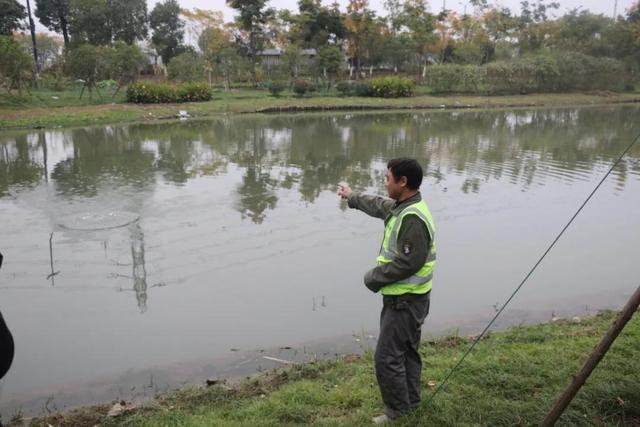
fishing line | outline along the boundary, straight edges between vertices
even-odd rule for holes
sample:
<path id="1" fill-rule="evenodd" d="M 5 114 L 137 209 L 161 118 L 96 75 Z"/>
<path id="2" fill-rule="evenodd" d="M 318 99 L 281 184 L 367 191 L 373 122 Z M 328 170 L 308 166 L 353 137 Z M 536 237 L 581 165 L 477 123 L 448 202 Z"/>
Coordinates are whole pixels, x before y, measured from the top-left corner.
<path id="1" fill-rule="evenodd" d="M 640 138 L 639 133 L 626 148 L 613 164 L 604 176 L 562 229 L 517 287 L 511 295 L 497 312 L 480 334 L 476 337 L 471 345 L 460 359 L 447 375 L 434 392 L 425 403 L 425 410 L 436 396 L 443 388 L 447 383 L 450 378 L 464 361 L 471 352 L 511 301 L 550 251 L 596 192 L 613 170 L 632 147 Z"/>

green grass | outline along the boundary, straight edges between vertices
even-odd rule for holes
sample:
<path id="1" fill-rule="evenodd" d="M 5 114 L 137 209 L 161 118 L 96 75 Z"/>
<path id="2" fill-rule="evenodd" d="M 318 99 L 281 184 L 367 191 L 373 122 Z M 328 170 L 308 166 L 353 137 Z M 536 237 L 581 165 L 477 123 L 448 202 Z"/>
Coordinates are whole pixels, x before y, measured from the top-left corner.
<path id="1" fill-rule="evenodd" d="M 125 88 L 122 88 L 114 99 L 115 88 L 99 89 L 99 94 L 93 91 L 91 100 L 89 94 L 86 90 L 80 100 L 81 87 L 75 87 L 62 91 L 57 91 L 45 89 L 32 90 L 29 92 L 24 91 L 20 94 L 14 90 L 11 94 L 4 92 L 0 95 L 0 109 L 14 109 L 51 108 L 76 107 L 117 103 L 125 103 Z"/>
<path id="2" fill-rule="evenodd" d="M 539 424 L 558 396 L 611 324 L 615 316 L 609 312 L 576 323 L 564 321 L 542 325 L 514 327 L 506 331 L 493 333 L 483 340 L 428 408 L 407 416 L 392 424 L 402 426 L 525 426 Z M 204 388 L 188 388 L 157 399 L 153 404 L 118 418 L 106 420 L 102 417 L 108 407 L 97 409 L 84 425 L 129 426 L 231 426 L 252 425 L 271 426 L 311 424 L 321 426 L 348 426 L 369 424 L 370 419 L 382 412 L 382 404 L 377 387 L 371 354 L 367 353 L 361 358 L 303 365 L 249 379 L 237 387 L 215 386 Z M 640 426 L 640 318 L 636 317 L 628 325 L 561 419 L 559 425 L 568 426 L 602 425 L 607 426 Z M 428 382 L 439 383 L 470 345 L 468 338 L 448 337 L 422 343 L 423 371 L 423 395 L 425 399 L 435 390 Z M 82 418 L 73 418 L 73 413 L 63 417 L 37 420 L 33 425 L 83 425 Z"/>
<path id="3" fill-rule="evenodd" d="M 0 93 L 0 129 L 84 126 L 153 121 L 175 119 L 179 110 L 185 110 L 193 117 L 212 117 L 223 114 L 232 113 L 288 112 L 303 111 L 387 109 L 498 108 L 549 106 L 568 106 L 640 102 L 640 93 L 544 94 L 501 96 L 435 96 L 428 94 L 428 88 L 417 88 L 415 97 L 390 99 L 353 97 L 341 97 L 334 91 L 319 91 L 299 99 L 286 90 L 279 98 L 272 98 L 266 90 L 238 89 L 228 92 L 215 90 L 211 101 L 198 103 L 147 105 L 124 104 L 124 90 L 113 100 L 109 89 L 102 91 L 103 97 L 99 98 L 95 93 L 91 101 L 85 96 L 79 100 L 79 88 L 62 92 L 39 90 L 23 95 Z"/>

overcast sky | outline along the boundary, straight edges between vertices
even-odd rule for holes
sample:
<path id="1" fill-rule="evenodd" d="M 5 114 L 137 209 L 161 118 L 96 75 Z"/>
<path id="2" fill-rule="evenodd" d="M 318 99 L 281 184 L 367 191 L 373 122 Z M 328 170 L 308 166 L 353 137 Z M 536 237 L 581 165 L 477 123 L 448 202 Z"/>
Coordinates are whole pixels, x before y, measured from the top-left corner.
<path id="1" fill-rule="evenodd" d="M 591 10 L 592 12 L 605 14 L 609 16 L 613 16 L 614 0 L 559 0 L 560 5 L 559 12 L 561 15 L 570 10 L 578 7 Z M 225 20 L 230 20 L 234 17 L 233 10 L 227 8 L 224 0 L 178 0 L 182 8 L 196 8 L 205 9 L 222 10 L 225 16 Z M 297 10 L 297 0 L 272 0 L 267 4 L 278 9 L 284 9 Z M 465 2 L 468 6 L 467 12 L 471 13 L 471 7 L 468 1 L 458 0 L 445 0 L 447 9 L 463 12 Z M 514 12 L 520 10 L 520 0 L 502 0 L 497 2 L 489 0 L 489 3 L 508 7 Z M 386 15 L 383 6 L 383 0 L 369 0 L 371 7 L 381 14 Z M 618 0 L 618 14 L 622 13 L 635 2 L 632 0 Z M 428 1 L 432 12 L 437 12 L 441 10 L 443 6 L 442 0 Z M 342 10 L 345 10 L 349 0 L 338 0 Z M 156 0 L 149 0 L 147 3 L 150 11 L 157 2 Z M 331 4 L 334 0 L 323 0 L 323 4 Z M 536 0 L 529 0 L 530 3 Z"/>
<path id="2" fill-rule="evenodd" d="M 613 15 L 615 0 L 559 0 L 560 7 L 556 14 L 561 15 L 574 8 L 588 9 L 595 13 L 601 13 L 609 16 Z M 225 0 L 178 0 L 182 8 L 197 8 L 211 10 L 219 10 L 223 12 L 226 21 L 232 20 L 235 12 L 227 7 Z M 284 9 L 297 10 L 297 0 L 272 0 L 267 4 L 278 9 Z M 468 6 L 467 12 L 471 14 L 471 7 L 468 1 L 460 0 L 445 0 L 447 9 L 462 12 L 466 3 Z M 514 12 L 519 12 L 520 8 L 520 0 L 509 0 L 491 1 L 489 3 L 507 7 Z M 638 0 L 618 0 L 617 9 L 617 14 L 624 14 L 627 9 Z M 382 15 L 387 15 L 383 8 L 383 0 L 370 0 L 370 6 Z M 442 0 L 438 0 L 429 2 L 432 12 L 438 12 L 443 8 Z M 148 10 L 151 11 L 158 0 L 148 0 Z M 338 0 L 342 10 L 346 10 L 347 0 Z M 37 23 L 37 31 L 45 31 L 46 29 Z M 334 0 L 323 0 L 323 4 L 331 4 Z M 26 0 L 17 0 L 20 2 L 26 6 Z M 35 1 L 32 0 L 30 5 L 34 6 Z M 528 0 L 533 3 L 536 0 Z"/>

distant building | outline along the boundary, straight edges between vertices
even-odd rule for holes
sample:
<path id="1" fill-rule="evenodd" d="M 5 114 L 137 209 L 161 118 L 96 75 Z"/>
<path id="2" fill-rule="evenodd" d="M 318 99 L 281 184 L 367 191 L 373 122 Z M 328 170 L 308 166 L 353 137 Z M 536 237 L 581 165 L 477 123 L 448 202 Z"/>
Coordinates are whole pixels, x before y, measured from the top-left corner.
<path id="1" fill-rule="evenodd" d="M 140 73 L 146 77 L 157 77 L 166 78 L 167 74 L 166 66 L 163 63 L 162 58 L 155 48 L 151 46 L 148 42 L 145 41 L 136 43 L 138 46 L 146 56 L 149 65 Z"/>
<path id="2" fill-rule="evenodd" d="M 281 65 L 282 63 L 282 57 L 284 53 L 281 49 L 277 48 L 270 49 L 265 49 L 261 51 L 257 54 L 261 59 L 263 64 L 267 69 L 269 71 Z M 306 66 L 310 67 L 314 65 L 317 55 L 316 49 L 311 48 L 302 50 L 302 55 L 306 62 Z"/>

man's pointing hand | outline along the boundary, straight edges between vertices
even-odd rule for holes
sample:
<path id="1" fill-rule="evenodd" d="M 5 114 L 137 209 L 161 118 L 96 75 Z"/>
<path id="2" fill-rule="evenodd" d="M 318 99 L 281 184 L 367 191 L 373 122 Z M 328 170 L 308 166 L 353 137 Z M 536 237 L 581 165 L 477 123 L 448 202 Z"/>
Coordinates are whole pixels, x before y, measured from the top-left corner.
<path id="1" fill-rule="evenodd" d="M 346 199 L 352 194 L 352 190 L 347 183 L 343 181 L 338 184 L 339 188 L 338 192 L 337 194 L 344 199 Z"/>

